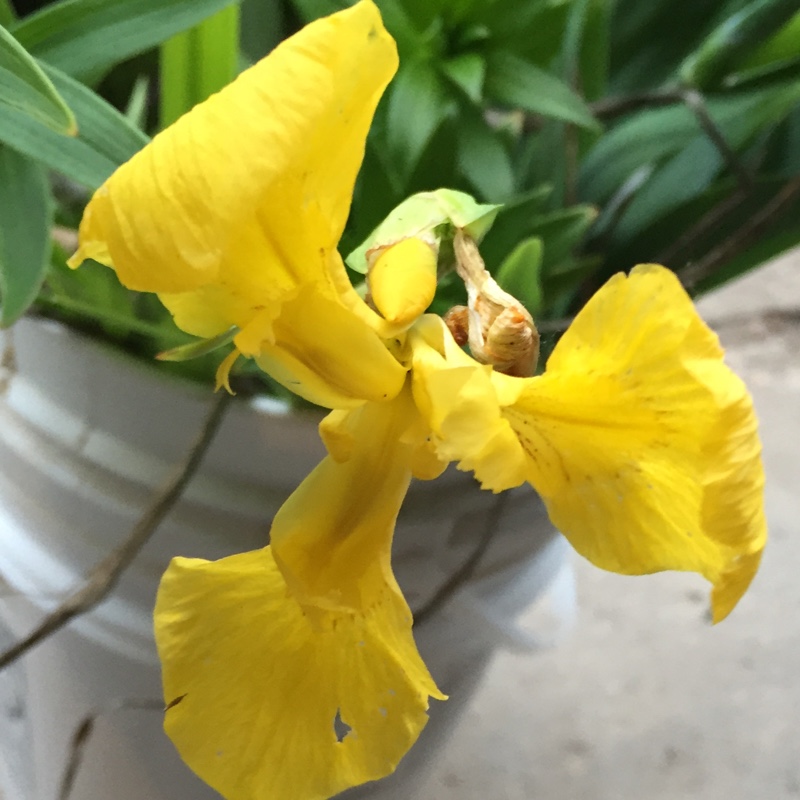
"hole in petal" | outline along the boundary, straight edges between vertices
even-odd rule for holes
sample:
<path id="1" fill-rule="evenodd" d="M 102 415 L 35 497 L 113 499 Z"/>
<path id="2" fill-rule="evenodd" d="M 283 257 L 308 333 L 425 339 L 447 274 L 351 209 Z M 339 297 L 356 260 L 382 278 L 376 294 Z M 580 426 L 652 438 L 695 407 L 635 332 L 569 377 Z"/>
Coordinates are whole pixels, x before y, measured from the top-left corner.
<path id="1" fill-rule="evenodd" d="M 345 723 L 341 717 L 340 710 L 337 710 L 333 723 L 334 732 L 338 742 L 342 742 L 352 729 L 347 723 Z"/>

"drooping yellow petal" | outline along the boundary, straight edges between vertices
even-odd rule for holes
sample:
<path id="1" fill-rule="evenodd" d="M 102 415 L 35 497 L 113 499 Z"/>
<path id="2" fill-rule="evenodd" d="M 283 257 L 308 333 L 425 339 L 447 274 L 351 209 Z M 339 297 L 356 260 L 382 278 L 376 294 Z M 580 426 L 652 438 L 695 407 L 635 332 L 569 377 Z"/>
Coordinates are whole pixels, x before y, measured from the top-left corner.
<path id="1" fill-rule="evenodd" d="M 334 412 L 331 424 L 353 433 L 352 446 L 324 459 L 278 512 L 272 527 L 272 548 L 212 562 L 174 559 L 162 582 L 156 606 L 156 635 L 163 667 L 167 731 L 190 768 L 230 800 L 315 800 L 390 773 L 426 725 L 429 697 L 443 699 L 417 652 L 411 632 L 411 614 L 392 574 L 389 558 L 395 521 L 410 479 L 410 464 L 421 433 L 408 389 L 390 403 L 366 405 L 351 412 Z"/>
<path id="2" fill-rule="evenodd" d="M 333 454 L 322 461 L 286 502 L 275 517 L 270 534 L 275 558 L 293 593 L 303 604 L 338 611 L 367 608 L 394 580 L 390 564 L 391 542 L 395 521 L 410 481 L 414 450 L 421 441 L 423 432 L 408 387 L 391 402 L 366 404 L 344 415 L 336 412 L 322 429 Z"/>
<path id="3" fill-rule="evenodd" d="M 599 566 L 619 573 L 640 574 L 669 569 L 698 571 L 713 584 L 712 603 L 715 622 L 729 613 L 745 591 L 756 570 L 766 536 L 762 497 L 763 475 L 753 406 L 743 384 L 724 364 L 716 336 L 703 324 L 674 275 L 660 266 L 637 267 L 628 278 L 616 275 L 585 307 L 555 349 L 543 377 L 517 381 L 495 373 L 493 379 L 511 398 L 516 387 L 519 396 L 503 410 L 528 455 L 528 479 L 543 497 L 553 521 L 580 553 Z"/>
<path id="4" fill-rule="evenodd" d="M 312 619 L 292 596 L 268 548 L 211 562 L 194 559 L 174 559 L 162 581 L 156 607 L 156 636 L 163 667 L 164 696 L 168 707 L 164 726 L 188 766 L 229 800 L 320 800 L 355 785 L 388 775 L 417 738 L 427 720 L 428 696 L 440 697 L 416 650 L 410 631 L 410 615 L 402 597 L 387 585 L 370 607 L 358 612 L 333 613 Z"/>

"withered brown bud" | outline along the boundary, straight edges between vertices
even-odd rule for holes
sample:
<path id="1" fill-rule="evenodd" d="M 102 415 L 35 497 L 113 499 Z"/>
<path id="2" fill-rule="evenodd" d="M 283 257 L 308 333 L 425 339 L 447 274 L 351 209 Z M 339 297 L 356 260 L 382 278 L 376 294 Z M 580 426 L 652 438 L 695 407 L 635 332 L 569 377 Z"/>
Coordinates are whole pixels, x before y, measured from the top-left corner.
<path id="1" fill-rule="evenodd" d="M 501 288 L 487 271 L 474 240 L 460 230 L 455 233 L 454 244 L 457 271 L 467 287 L 469 304 L 468 315 L 468 342 L 473 357 L 481 363 L 490 364 L 497 370 L 506 374 L 522 377 L 533 375 L 538 361 L 539 347 L 539 335 L 531 316 L 521 303 Z"/>

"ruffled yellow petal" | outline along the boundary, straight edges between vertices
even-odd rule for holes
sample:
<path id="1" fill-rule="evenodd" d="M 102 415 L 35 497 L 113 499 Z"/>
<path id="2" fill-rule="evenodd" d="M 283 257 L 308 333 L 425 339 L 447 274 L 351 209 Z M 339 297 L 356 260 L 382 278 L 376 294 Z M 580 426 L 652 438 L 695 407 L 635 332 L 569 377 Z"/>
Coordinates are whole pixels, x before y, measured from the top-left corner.
<path id="1" fill-rule="evenodd" d="M 411 332 L 413 389 L 415 402 L 433 433 L 432 442 L 440 460 L 457 461 L 459 469 L 473 471 L 483 487 L 497 492 L 523 484 L 527 475 L 526 456 L 511 425 L 501 412 L 502 399 L 492 379 L 493 374 L 491 366 L 479 364 L 460 349 L 440 319 L 431 315 L 420 320 Z"/>
<path id="2" fill-rule="evenodd" d="M 410 613 L 401 596 L 388 584 L 370 606 L 357 612 L 332 613 L 312 619 L 292 596 L 268 548 L 212 563 L 195 559 L 174 559 L 162 581 L 156 607 L 156 636 L 163 667 L 164 694 L 168 707 L 164 726 L 186 763 L 204 780 L 229 800 L 319 800 L 355 785 L 390 774 L 427 722 L 428 696 L 441 697 L 417 653 L 410 630 Z"/>
<path id="3" fill-rule="evenodd" d="M 714 585 L 712 599 L 714 620 L 720 620 L 734 607 L 754 575 L 766 536 L 762 497 L 763 477 L 754 411 L 744 385 L 724 364 L 717 338 L 702 322 L 674 275 L 660 266 L 637 267 L 628 278 L 616 275 L 587 305 L 554 350 L 544 377 L 522 380 L 493 375 L 510 399 L 516 387 L 518 398 L 503 410 L 528 455 L 528 479 L 543 497 L 554 522 L 579 552 L 600 567 L 628 575 L 670 569 L 698 571 Z"/>

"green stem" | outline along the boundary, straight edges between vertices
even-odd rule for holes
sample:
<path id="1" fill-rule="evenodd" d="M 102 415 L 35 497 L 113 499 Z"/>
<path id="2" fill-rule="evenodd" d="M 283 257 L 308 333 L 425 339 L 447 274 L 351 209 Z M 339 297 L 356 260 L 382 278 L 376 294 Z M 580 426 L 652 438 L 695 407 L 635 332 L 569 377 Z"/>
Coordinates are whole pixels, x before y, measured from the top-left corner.
<path id="1" fill-rule="evenodd" d="M 189 30 L 175 36 L 162 44 L 160 55 L 160 120 L 162 128 L 171 124 L 195 105 L 221 89 L 237 76 L 239 60 L 239 4 L 233 4 Z"/>

